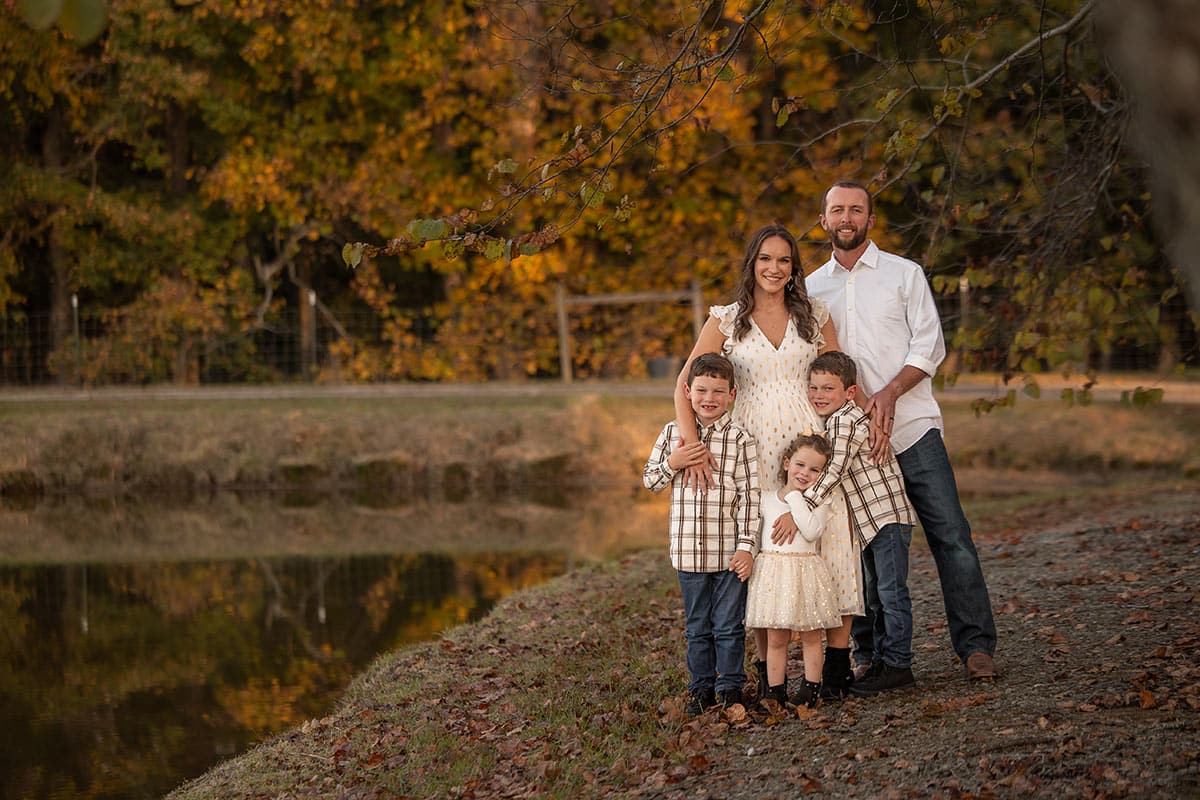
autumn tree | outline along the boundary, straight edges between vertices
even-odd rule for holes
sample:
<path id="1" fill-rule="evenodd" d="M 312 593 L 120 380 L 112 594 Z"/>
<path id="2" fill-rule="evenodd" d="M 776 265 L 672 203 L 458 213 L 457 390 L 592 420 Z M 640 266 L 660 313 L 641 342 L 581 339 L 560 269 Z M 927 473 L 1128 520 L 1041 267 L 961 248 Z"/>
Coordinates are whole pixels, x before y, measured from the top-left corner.
<path id="1" fill-rule="evenodd" d="M 226 374 L 248 377 L 256 346 L 289 312 L 312 313 L 337 335 L 341 374 L 359 378 L 467 379 L 553 375 L 557 371 L 552 302 L 557 284 L 579 293 L 681 288 L 698 278 L 712 299 L 729 290 L 745 236 L 764 221 L 780 220 L 806 237 L 805 263 L 813 267 L 828 255 L 815 221 L 822 188 L 846 176 L 868 182 L 876 194 L 880 242 L 922 261 L 951 313 L 961 286 L 969 292 L 969 316 L 945 315 L 966 366 L 1018 372 L 1101 367 L 1118 347 L 1180 357 L 1196 347 L 1175 278 L 1146 220 L 1152 208 L 1145 167 L 1129 155 L 1130 102 L 1096 46 L 1094 0 L 974 3 L 793 1 L 644 3 L 636 0 L 363 5 L 113 0 L 98 43 L 60 56 L 83 74 L 104 75 L 74 124 L 70 147 L 89 153 L 100 185 L 127 206 L 153 210 L 158 232 L 95 223 L 118 248 L 92 264 L 94 290 L 114 309 L 110 331 L 125 331 L 136 369 L 107 368 L 108 379 L 164 374 L 186 379 L 233 345 L 244 355 Z M 691 325 L 684 309 L 610 306 L 571 316 L 580 375 L 641 374 L 646 356 L 686 353 Z M 56 238 L 15 224 L 22 213 L 47 225 L 27 186 L 10 193 L 9 293 L 27 284 L 35 258 L 53 259 Z M 27 163 L 42 163 L 27 142 L 53 128 L 44 103 L 32 96 L 20 102 L 27 126 L 13 133 Z M 147 336 L 116 320 L 156 320 Z M 38 46 L 67 46 L 53 28 Z"/>

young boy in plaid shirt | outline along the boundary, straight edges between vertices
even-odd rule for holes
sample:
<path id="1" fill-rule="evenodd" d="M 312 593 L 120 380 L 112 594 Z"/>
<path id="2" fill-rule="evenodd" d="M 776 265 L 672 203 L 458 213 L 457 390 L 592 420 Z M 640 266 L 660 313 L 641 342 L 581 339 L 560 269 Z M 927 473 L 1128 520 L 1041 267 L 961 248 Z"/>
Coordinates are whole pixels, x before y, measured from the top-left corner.
<path id="1" fill-rule="evenodd" d="M 907 585 L 908 555 L 915 513 L 905 493 L 903 478 L 894 455 L 888 450 L 887 459 L 878 465 L 870 458 L 869 417 L 853 402 L 857 389 L 857 369 L 854 360 L 842 352 L 832 351 L 819 355 L 809 367 L 809 401 L 823 418 L 832 453 L 822 477 L 804 493 L 807 501 L 815 508 L 839 482 L 846 496 L 852 524 L 862 546 L 865 601 L 872 628 L 871 641 L 856 640 L 857 656 L 871 665 L 860 681 L 854 681 L 847 648 L 827 648 L 822 691 L 827 698 L 844 697 L 847 691 L 864 697 L 915 685 L 912 669 L 912 605 Z"/>
<path id="2" fill-rule="evenodd" d="M 654 493 L 671 486 L 670 559 L 678 574 L 686 618 L 687 664 L 690 675 L 688 713 L 693 716 L 718 703 L 728 706 L 741 702 L 744 682 L 746 582 L 752 572 L 759 525 L 759 492 L 756 445 L 753 437 L 732 423 L 729 411 L 736 393 L 733 365 L 725 356 L 712 352 L 692 359 L 687 378 L 687 395 L 695 415 L 700 441 L 683 447 L 675 421 L 668 422 L 659 435 L 644 469 L 644 485 Z M 683 470 L 710 457 L 715 460 L 714 485 L 704 494 L 685 487 Z"/>

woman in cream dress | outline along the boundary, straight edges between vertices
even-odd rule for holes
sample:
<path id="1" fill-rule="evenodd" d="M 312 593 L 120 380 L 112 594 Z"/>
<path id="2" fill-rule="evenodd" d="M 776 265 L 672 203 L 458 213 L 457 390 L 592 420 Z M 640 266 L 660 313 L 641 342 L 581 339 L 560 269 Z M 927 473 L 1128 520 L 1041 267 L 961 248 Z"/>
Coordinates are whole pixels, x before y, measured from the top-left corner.
<path id="1" fill-rule="evenodd" d="M 734 422 L 754 436 L 758 446 L 760 487 L 764 495 L 781 487 L 777 473 L 783 451 L 801 434 L 823 431 L 823 423 L 807 399 L 807 369 L 818 353 L 839 349 L 835 331 L 824 302 L 807 297 L 795 239 L 784 226 L 769 225 L 757 230 L 748 244 L 738 283 L 736 303 L 714 307 L 677 382 L 674 405 L 685 445 L 696 441 L 694 416 L 685 393 L 687 371 L 693 358 L 707 352 L 722 352 L 734 363 L 736 378 Z M 839 489 L 833 505 L 834 513 L 819 547 L 834 581 L 844 625 L 828 634 L 828 646 L 849 649 L 850 616 L 864 614 L 860 552 L 852 534 L 846 506 Z M 777 520 L 773 531 L 763 530 L 763 540 L 795 538 L 796 524 L 789 513 Z M 754 630 L 760 660 L 756 663 L 761 683 L 765 687 L 765 632 Z M 689 469 L 688 480 L 704 483 L 707 478 L 697 469 Z"/>

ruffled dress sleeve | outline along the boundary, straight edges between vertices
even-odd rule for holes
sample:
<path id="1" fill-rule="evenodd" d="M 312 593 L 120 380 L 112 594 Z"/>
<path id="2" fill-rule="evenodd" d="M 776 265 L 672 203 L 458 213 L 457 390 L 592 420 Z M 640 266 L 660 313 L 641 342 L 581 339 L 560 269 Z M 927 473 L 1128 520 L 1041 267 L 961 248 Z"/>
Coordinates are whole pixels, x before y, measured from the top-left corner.
<path id="1" fill-rule="evenodd" d="M 727 340 L 733 336 L 738 309 L 737 302 L 726 305 L 715 305 L 710 307 L 709 311 L 709 315 L 716 318 L 719 324 L 719 329 Z"/>
<path id="2" fill-rule="evenodd" d="M 810 300 L 812 307 L 814 323 L 814 329 L 811 340 L 819 349 L 825 346 L 825 341 L 821 331 L 826 322 L 830 319 L 830 315 L 828 306 L 823 300 L 810 296 Z"/>

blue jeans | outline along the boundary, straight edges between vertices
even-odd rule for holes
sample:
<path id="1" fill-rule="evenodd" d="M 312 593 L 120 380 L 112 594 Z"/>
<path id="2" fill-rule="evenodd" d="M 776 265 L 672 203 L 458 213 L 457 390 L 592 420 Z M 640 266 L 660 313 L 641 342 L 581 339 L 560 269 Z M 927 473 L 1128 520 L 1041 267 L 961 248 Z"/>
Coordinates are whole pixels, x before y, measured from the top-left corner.
<path id="1" fill-rule="evenodd" d="M 977 551 L 971 537 L 971 530 L 960 503 L 955 478 L 940 431 L 932 428 L 914 445 L 897 455 L 907 494 L 921 523 L 939 574 L 951 641 L 956 653 L 963 662 L 974 651 L 993 655 L 996 645 L 996 632 L 988 592 Z"/>
<path id="2" fill-rule="evenodd" d="M 689 692 L 696 693 L 712 689 L 718 692 L 743 688 L 745 681 L 744 665 L 745 653 L 745 613 L 747 586 L 732 570 L 717 572 L 678 572 L 686 619 L 687 663 L 690 675 Z"/>
<path id="3" fill-rule="evenodd" d="M 856 651 L 860 662 L 881 661 L 891 667 L 911 668 L 913 623 L 911 601 L 907 583 L 912 525 L 893 523 L 884 526 L 862 554 L 865 599 L 867 610 L 866 617 L 856 618 L 852 626 Z"/>

